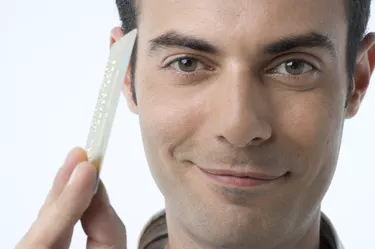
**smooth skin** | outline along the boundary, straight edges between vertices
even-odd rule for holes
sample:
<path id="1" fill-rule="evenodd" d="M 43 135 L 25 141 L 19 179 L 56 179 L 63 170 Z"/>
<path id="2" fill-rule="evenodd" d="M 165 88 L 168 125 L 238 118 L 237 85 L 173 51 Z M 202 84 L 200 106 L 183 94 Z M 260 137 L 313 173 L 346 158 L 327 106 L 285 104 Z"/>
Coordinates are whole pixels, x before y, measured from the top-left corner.
<path id="1" fill-rule="evenodd" d="M 160 0 L 142 2 L 140 9 L 137 66 L 135 72 L 136 104 L 132 99 L 130 73 L 126 77 L 123 91 L 130 109 L 139 116 L 143 142 L 150 170 L 165 199 L 170 249 L 233 249 L 237 248 L 260 249 L 319 249 L 320 205 L 335 172 L 345 120 L 356 115 L 368 88 L 375 61 L 375 37 L 372 32 L 364 38 L 357 57 L 353 91 L 348 93 L 348 77 L 346 65 L 347 18 L 342 0 L 280 0 L 244 1 L 191 0 L 187 1 Z M 80 150 L 75 150 L 59 174 L 40 215 L 17 249 L 55 249 L 68 248 L 74 224 L 81 220 L 88 237 L 88 248 L 125 248 L 125 229 L 108 202 L 103 185 L 92 203 L 95 174 L 92 165 L 87 164 L 85 153 Z M 217 169 L 246 170 L 280 177 L 278 181 L 261 187 L 246 189 L 229 187 L 214 181 L 202 173 L 202 169 L 210 170 Z M 331 46 L 299 46 L 278 53 L 280 41 L 313 33 L 324 35 Z M 193 38 L 211 45 L 192 49 L 183 44 L 171 46 L 181 34 L 185 40 Z M 111 33 L 111 45 L 123 36 L 121 28 L 114 28 Z M 66 186 L 67 179 L 78 163 L 76 181 Z"/>

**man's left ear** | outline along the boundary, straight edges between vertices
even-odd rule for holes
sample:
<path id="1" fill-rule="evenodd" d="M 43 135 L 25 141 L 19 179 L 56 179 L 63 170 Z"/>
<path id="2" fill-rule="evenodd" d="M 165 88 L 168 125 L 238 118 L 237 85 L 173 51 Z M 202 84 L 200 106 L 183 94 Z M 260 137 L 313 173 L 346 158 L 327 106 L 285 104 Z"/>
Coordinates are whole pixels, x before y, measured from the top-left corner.
<path id="1" fill-rule="evenodd" d="M 362 41 L 359 49 L 357 58 L 356 62 L 355 71 L 353 77 L 353 89 L 352 93 L 348 95 L 348 102 L 346 110 L 346 118 L 350 119 L 355 116 L 358 112 L 360 106 L 369 86 L 371 77 L 374 69 L 375 63 L 375 33 L 368 33 Z"/>

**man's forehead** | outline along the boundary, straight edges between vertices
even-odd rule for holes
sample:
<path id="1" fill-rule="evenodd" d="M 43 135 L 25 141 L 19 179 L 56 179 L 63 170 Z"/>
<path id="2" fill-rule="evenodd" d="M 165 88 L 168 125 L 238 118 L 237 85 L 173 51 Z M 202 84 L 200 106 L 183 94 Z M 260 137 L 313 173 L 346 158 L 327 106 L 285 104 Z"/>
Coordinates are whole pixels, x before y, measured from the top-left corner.
<path id="1" fill-rule="evenodd" d="M 219 0 L 191 0 L 187 1 L 183 0 L 168 0 L 148 1 L 132 0 L 137 2 L 139 7 L 143 10 L 150 10 L 155 14 L 163 14 L 167 13 L 172 16 L 180 14 L 182 12 L 175 12 L 172 10 L 179 10 L 183 12 L 189 12 L 193 15 L 198 12 L 203 13 L 209 13 L 219 15 L 234 15 L 239 16 L 243 15 L 249 17 L 249 14 L 256 14 L 254 13 L 264 14 L 268 16 L 272 14 L 272 18 L 290 18 L 290 14 L 306 13 L 307 12 L 314 16 L 319 15 L 323 16 L 324 14 L 329 13 L 333 14 L 336 12 L 345 13 L 346 1 L 348 0 L 332 0 L 328 1 L 324 0 L 245 0 L 233 0 L 229 1 Z M 304 19 L 308 19 L 309 16 L 304 16 Z"/>
<path id="2" fill-rule="evenodd" d="M 145 31 L 148 40 L 170 31 L 176 31 L 204 38 L 213 42 L 229 44 L 234 40 L 253 41 L 267 43 L 281 38 L 315 32 L 326 34 L 334 40 L 346 40 L 347 22 L 343 0 L 277 0 L 234 0 L 230 1 L 216 0 L 159 0 L 157 1 L 142 1 L 140 24 L 140 29 Z"/>
<path id="3" fill-rule="evenodd" d="M 177 24 L 181 24 L 195 20 L 195 22 L 216 22 L 219 26 L 226 22 L 231 24 L 245 22 L 250 26 L 265 21 L 270 24 L 280 22 L 283 24 L 304 25 L 320 23 L 328 25 L 330 20 L 340 18 L 346 20 L 344 0 L 282 0 L 234 0 L 229 1 L 217 0 L 159 0 L 157 1 L 142 1 L 140 7 L 143 18 L 151 17 L 153 22 L 168 24 L 172 24 L 176 19 L 180 19 Z"/>

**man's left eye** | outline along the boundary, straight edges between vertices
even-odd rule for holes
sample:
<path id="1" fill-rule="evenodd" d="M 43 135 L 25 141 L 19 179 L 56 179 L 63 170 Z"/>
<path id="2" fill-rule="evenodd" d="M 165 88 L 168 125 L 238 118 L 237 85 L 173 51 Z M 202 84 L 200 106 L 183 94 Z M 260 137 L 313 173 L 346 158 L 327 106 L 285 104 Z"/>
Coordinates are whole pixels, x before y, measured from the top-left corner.
<path id="1" fill-rule="evenodd" d="M 290 75 L 299 75 L 307 73 L 311 71 L 314 71 L 315 69 L 312 65 L 302 60 L 290 60 L 281 64 L 276 68 L 273 71 L 276 73 Z"/>

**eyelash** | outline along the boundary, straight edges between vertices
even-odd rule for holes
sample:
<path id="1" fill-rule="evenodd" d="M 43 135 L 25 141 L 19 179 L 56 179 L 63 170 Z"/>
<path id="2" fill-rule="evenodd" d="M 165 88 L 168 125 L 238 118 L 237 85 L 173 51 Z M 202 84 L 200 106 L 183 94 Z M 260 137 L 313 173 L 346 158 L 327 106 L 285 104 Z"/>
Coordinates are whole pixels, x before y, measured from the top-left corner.
<path id="1" fill-rule="evenodd" d="M 317 70 L 317 67 L 316 67 L 311 63 L 305 60 L 301 59 L 293 58 L 295 59 L 291 59 L 283 60 L 281 63 L 277 64 L 277 66 L 270 70 L 273 71 L 274 71 L 281 66 L 287 64 L 289 62 L 295 62 L 302 63 L 311 67 L 312 67 L 313 70 Z"/>
<path id="2" fill-rule="evenodd" d="M 295 62 L 302 63 L 311 67 L 311 71 L 314 72 L 319 71 L 319 69 L 311 63 L 303 59 L 299 59 L 295 58 L 294 59 L 290 59 L 284 60 L 280 63 L 279 63 L 274 67 L 271 69 L 265 71 L 269 73 L 283 75 L 284 77 L 293 78 L 297 78 L 301 77 L 305 73 L 297 75 L 287 74 L 281 74 L 276 72 L 276 70 L 284 64 L 284 65 L 289 62 Z M 194 60 L 198 62 L 196 63 L 200 63 L 205 65 L 207 65 L 199 60 L 199 59 L 192 56 L 185 55 L 174 59 L 172 61 L 161 67 L 162 69 L 166 69 L 170 67 L 174 63 L 178 62 L 185 59 Z M 196 76 L 199 72 L 199 70 L 191 72 L 185 72 L 177 69 L 174 71 L 177 71 L 177 76 L 185 78 L 192 77 Z"/>
<path id="3" fill-rule="evenodd" d="M 166 65 L 162 66 L 162 69 L 166 69 L 170 67 L 171 67 L 172 64 L 180 61 L 185 59 L 197 61 L 195 62 L 202 64 L 206 67 L 211 68 L 207 66 L 206 65 L 205 63 L 201 62 L 201 60 L 192 56 L 185 55 L 173 59 L 172 61 L 167 63 Z M 178 76 L 186 78 L 187 77 L 192 77 L 196 76 L 199 71 L 189 72 L 185 72 L 176 69 L 177 73 Z"/>

